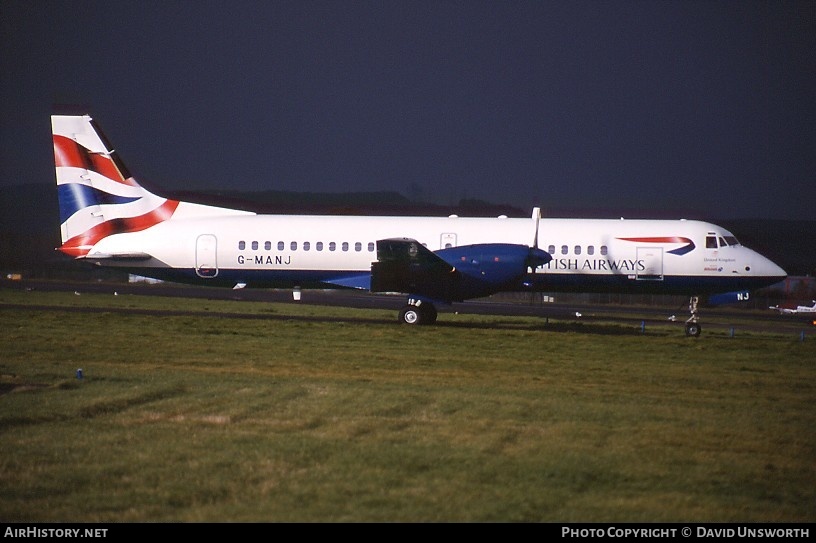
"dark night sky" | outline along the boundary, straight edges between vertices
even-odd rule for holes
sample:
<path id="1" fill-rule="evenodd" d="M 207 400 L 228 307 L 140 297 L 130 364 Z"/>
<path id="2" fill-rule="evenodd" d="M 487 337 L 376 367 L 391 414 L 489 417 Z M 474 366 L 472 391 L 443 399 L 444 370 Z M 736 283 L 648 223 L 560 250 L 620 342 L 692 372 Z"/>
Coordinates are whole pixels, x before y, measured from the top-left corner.
<path id="1" fill-rule="evenodd" d="M 554 213 L 581 208 L 662 217 L 816 219 L 816 2 L 694 1 L 352 1 L 116 2 L 3 0 L 0 4 L 0 108 L 0 185 L 53 181 L 49 117 L 54 103 L 84 104 L 98 121 L 136 177 L 171 190 L 226 189 L 346 192 L 391 190 L 449 205 L 466 196 L 528 209 L 537 204 Z"/>

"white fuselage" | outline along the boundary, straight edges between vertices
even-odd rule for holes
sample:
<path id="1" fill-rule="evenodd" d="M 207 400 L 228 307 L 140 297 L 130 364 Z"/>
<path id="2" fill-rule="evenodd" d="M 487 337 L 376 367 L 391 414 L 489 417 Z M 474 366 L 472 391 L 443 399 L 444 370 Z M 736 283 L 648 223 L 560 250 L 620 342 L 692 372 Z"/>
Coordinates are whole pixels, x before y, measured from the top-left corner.
<path id="1" fill-rule="evenodd" d="M 338 279 L 350 274 L 366 274 L 377 259 L 376 241 L 389 238 L 413 238 L 432 250 L 487 243 L 533 244 L 536 226 L 532 219 L 437 217 L 387 217 L 229 214 L 208 216 L 206 206 L 182 203 L 173 218 L 142 231 L 112 235 L 100 240 L 87 256 L 92 261 L 95 254 L 147 253 L 154 258 L 139 266 L 144 273 L 166 269 L 187 270 L 189 277 L 259 286 L 325 283 L 327 287 L 338 284 Z M 688 279 L 702 280 L 701 292 L 746 288 L 760 278 L 784 277 L 784 271 L 763 256 L 737 243 L 731 233 L 716 225 L 698 221 L 674 220 L 629 220 L 541 219 L 538 226 L 538 246 L 551 254 L 552 260 L 527 278 L 545 289 L 557 290 L 612 286 L 616 289 L 670 286 L 675 290 Z M 205 273 L 189 274 L 204 269 Z"/>

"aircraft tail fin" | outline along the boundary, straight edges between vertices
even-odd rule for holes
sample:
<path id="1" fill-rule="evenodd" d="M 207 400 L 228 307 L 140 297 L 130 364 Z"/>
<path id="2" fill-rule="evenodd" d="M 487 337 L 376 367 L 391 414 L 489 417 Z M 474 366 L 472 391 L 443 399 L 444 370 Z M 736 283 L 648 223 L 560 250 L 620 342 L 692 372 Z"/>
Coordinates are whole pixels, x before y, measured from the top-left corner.
<path id="1" fill-rule="evenodd" d="M 114 234 L 141 231 L 169 219 L 180 203 L 155 195 L 143 187 L 132 177 L 115 151 L 91 117 L 87 115 L 52 115 L 52 132 L 60 214 L 62 244 L 58 249 L 64 253 L 77 258 L 85 257 L 99 240 Z"/>

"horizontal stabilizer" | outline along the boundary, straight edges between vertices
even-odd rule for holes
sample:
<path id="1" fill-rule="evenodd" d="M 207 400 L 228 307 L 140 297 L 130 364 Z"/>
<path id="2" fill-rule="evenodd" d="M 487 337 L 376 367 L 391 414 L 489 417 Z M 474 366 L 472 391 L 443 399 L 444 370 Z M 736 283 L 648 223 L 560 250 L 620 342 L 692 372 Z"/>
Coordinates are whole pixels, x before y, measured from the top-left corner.
<path id="1" fill-rule="evenodd" d="M 152 255 L 145 253 L 133 252 L 135 253 L 116 253 L 112 254 L 100 253 L 89 254 L 84 257 L 87 260 L 125 261 L 140 261 L 152 259 Z"/>

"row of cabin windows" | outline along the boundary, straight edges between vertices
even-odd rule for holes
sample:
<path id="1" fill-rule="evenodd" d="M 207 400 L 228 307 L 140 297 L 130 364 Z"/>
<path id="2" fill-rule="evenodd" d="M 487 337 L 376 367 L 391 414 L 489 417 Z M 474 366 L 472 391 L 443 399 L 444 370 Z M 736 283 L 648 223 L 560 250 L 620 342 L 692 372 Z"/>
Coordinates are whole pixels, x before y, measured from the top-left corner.
<path id="1" fill-rule="evenodd" d="M 326 244 L 323 242 L 314 242 L 314 249 L 319 252 L 324 250 L 327 245 L 328 251 L 333 252 L 338 249 L 338 243 L 334 242 L 330 242 Z M 313 248 L 311 242 L 306 241 L 299 245 L 299 243 L 295 241 L 289 242 L 289 250 L 296 251 L 300 248 L 304 251 L 309 251 Z M 349 242 L 343 242 L 339 244 L 340 251 L 348 252 L 352 246 Z M 362 252 L 364 245 L 360 242 L 355 242 L 353 246 L 355 252 Z M 252 250 L 260 250 L 260 242 L 255 241 L 248 243 Z M 283 251 L 286 249 L 286 243 L 283 241 L 277 241 L 277 251 Z M 582 246 L 578 245 L 573 247 L 573 254 L 578 255 L 582 254 L 583 250 Z M 376 247 L 374 242 L 368 242 L 366 246 L 367 251 L 373 253 Z M 569 254 L 569 246 L 563 244 L 560 248 L 560 253 L 564 255 Z M 239 241 L 238 245 L 238 249 L 243 251 L 247 249 L 247 241 Z M 272 241 L 265 241 L 263 245 L 264 250 L 268 251 L 272 250 Z M 587 247 L 586 255 L 595 255 L 595 247 L 591 245 Z M 608 252 L 607 246 L 600 246 L 600 255 L 606 256 Z M 549 245 L 548 250 L 549 254 L 556 254 L 556 245 Z"/>
<path id="2" fill-rule="evenodd" d="M 328 251 L 333 252 L 337 250 L 339 245 L 340 251 L 347 252 L 351 249 L 352 244 L 348 242 L 340 242 L 342 243 L 330 242 L 327 244 L 321 241 L 314 243 L 314 250 L 322 252 L 327 245 Z M 300 248 L 304 251 L 310 251 L 313 247 L 311 242 L 306 241 L 299 245 L 298 241 L 293 241 L 289 243 L 289 251 L 296 251 Z M 364 245 L 360 242 L 355 242 L 352 249 L 356 252 L 362 252 Z M 286 243 L 283 241 L 277 241 L 277 250 L 282 251 L 286 250 Z M 261 242 L 253 241 L 249 244 L 252 250 L 259 250 Z M 272 251 L 272 241 L 265 241 L 263 245 L 265 251 Z M 368 252 L 375 252 L 375 242 L 368 242 L 366 248 Z M 247 242 L 243 241 L 238 241 L 238 249 L 242 251 L 247 249 Z"/>
<path id="3" fill-rule="evenodd" d="M 578 255 L 582 254 L 583 249 L 581 245 L 577 245 L 573 247 L 573 254 Z M 560 246 L 560 254 L 565 255 L 569 254 L 569 246 L 565 245 Z M 595 255 L 595 246 L 591 245 L 586 248 L 586 255 Z M 605 256 L 608 254 L 608 249 L 605 245 L 600 247 L 600 255 Z M 556 254 L 556 245 L 548 245 L 548 252 L 551 254 Z"/>
<path id="4" fill-rule="evenodd" d="M 719 247 L 739 245 L 739 243 L 734 236 L 719 237 L 709 236 L 706 239 L 706 248 L 717 248 L 719 243 Z M 338 244 L 335 241 L 327 243 L 329 252 L 336 252 Z M 351 246 L 349 242 L 342 242 L 339 249 L 344 252 L 348 252 Z M 319 252 L 324 250 L 324 242 L 315 242 L 314 249 Z M 361 252 L 364 245 L 360 242 L 354 242 L 354 252 Z M 565 255 L 569 254 L 569 246 L 563 244 L 560 248 L 560 254 Z M 582 254 L 583 248 L 579 245 L 573 246 L 573 254 L 578 255 Z M 286 246 L 284 240 L 277 242 L 277 251 L 284 251 Z M 289 245 L 290 251 L 297 251 L 299 246 L 298 242 L 292 241 Z M 303 251 L 310 251 L 312 247 L 311 243 L 307 241 L 301 245 Z M 375 252 L 375 242 L 368 242 L 366 247 L 368 252 Z M 272 241 L 264 241 L 264 250 L 268 251 L 272 250 Z M 595 247 L 591 245 L 587 247 L 586 255 L 595 255 Z M 252 241 L 250 244 L 252 250 L 259 250 L 260 245 L 258 241 Z M 605 256 L 609 253 L 606 245 L 600 247 L 600 255 Z M 244 241 L 239 241 L 238 246 L 239 250 L 246 250 L 247 243 Z M 551 254 L 556 254 L 556 245 L 548 245 L 548 252 Z M 446 248 L 452 246 L 447 243 Z"/>

